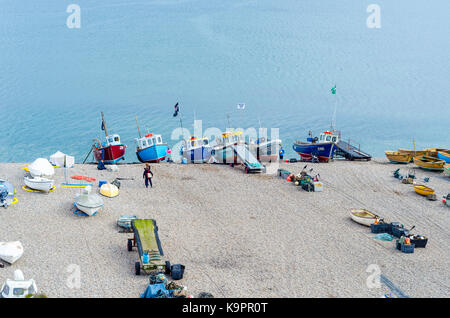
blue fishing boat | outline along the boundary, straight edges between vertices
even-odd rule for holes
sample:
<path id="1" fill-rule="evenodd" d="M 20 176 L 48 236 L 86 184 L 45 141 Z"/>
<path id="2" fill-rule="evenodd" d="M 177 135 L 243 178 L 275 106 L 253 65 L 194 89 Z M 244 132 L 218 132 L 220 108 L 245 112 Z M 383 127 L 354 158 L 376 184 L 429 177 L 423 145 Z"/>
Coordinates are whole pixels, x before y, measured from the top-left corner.
<path id="1" fill-rule="evenodd" d="M 197 138 L 195 136 L 191 136 L 191 138 L 184 140 L 181 148 L 180 153 L 182 157 L 186 158 L 188 162 L 195 163 L 204 163 L 210 160 L 212 147 L 210 146 L 209 141 L 207 137 Z"/>
<path id="2" fill-rule="evenodd" d="M 149 133 L 143 137 L 134 139 L 137 146 L 136 154 L 139 161 L 144 163 L 147 162 L 152 163 L 156 163 L 164 160 L 167 155 L 168 147 L 167 143 L 163 143 L 161 135 L 156 135 Z"/>
<path id="3" fill-rule="evenodd" d="M 303 160 L 307 161 L 311 161 L 315 158 L 321 162 L 327 162 L 332 159 L 336 150 L 336 145 L 339 141 L 339 135 L 334 132 L 330 131 L 326 131 L 321 133 L 319 138 L 317 137 L 313 138 L 311 131 L 309 139 L 308 137 L 306 142 L 296 141 L 293 146 L 293 150 L 297 152 L 301 156 Z"/>
<path id="4" fill-rule="evenodd" d="M 450 150 L 441 150 L 443 151 L 438 151 L 437 156 L 439 159 L 443 160 L 447 163 L 450 163 Z"/>

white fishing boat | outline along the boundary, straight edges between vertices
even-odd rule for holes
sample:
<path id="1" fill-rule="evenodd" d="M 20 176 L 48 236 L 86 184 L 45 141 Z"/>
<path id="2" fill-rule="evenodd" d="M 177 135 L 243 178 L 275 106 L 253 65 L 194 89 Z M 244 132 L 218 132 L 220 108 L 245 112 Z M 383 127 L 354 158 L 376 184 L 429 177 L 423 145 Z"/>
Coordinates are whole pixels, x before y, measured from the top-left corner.
<path id="1" fill-rule="evenodd" d="M 24 176 L 24 182 L 27 187 L 31 189 L 45 192 L 49 192 L 53 187 L 54 183 L 54 181 L 50 179 L 39 177 Z"/>
<path id="2" fill-rule="evenodd" d="M 237 131 L 235 132 L 226 132 L 222 134 L 220 139 L 216 143 L 213 148 L 211 153 L 218 163 L 223 163 L 227 164 L 234 163 L 242 163 L 242 161 L 236 154 L 233 148 L 235 146 L 242 145 L 246 145 L 245 141 L 242 137 L 242 131 Z"/>
<path id="3" fill-rule="evenodd" d="M 188 139 L 183 140 L 182 146 L 180 150 L 180 154 L 181 154 L 183 158 L 186 158 L 187 162 L 196 163 L 203 163 L 208 162 L 211 156 L 211 152 L 212 148 L 209 143 L 209 141 L 207 137 L 198 138 L 194 136 L 192 136 Z"/>
<path id="4" fill-rule="evenodd" d="M 0 259 L 7 262 L 11 264 L 15 263 L 23 254 L 23 247 L 20 241 L 15 241 L 13 242 L 0 242 Z"/>
<path id="5" fill-rule="evenodd" d="M 0 290 L 0 294 L 1 298 L 24 298 L 28 295 L 34 295 L 37 293 L 37 289 L 35 281 L 33 279 L 25 280 L 23 273 L 20 269 L 14 271 L 14 280 L 7 279 Z"/>
<path id="6" fill-rule="evenodd" d="M 353 221 L 366 226 L 369 226 L 374 223 L 376 219 L 380 219 L 380 217 L 367 210 L 362 209 L 358 210 L 354 209 L 350 211 L 350 215 Z"/>
<path id="7" fill-rule="evenodd" d="M 90 186 L 86 186 L 82 193 L 78 195 L 75 199 L 75 204 L 77 208 L 81 211 L 85 213 L 89 216 L 91 216 L 98 212 L 104 205 L 104 203 L 100 196 L 99 196 L 95 193 L 92 192 L 92 187 Z"/>
<path id="8" fill-rule="evenodd" d="M 250 140 L 248 147 L 250 151 L 259 161 L 268 162 L 277 161 L 278 157 L 278 153 L 281 147 L 281 139 L 276 139 L 272 140 L 262 137 L 255 140 Z"/>

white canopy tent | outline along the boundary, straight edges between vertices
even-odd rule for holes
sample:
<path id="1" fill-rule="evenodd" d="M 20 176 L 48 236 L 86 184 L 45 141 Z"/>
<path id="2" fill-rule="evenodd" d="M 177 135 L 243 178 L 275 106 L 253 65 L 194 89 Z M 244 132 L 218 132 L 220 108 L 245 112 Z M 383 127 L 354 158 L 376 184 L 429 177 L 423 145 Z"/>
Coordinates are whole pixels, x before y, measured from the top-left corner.
<path id="1" fill-rule="evenodd" d="M 71 168 L 73 167 L 75 163 L 75 159 L 74 157 L 63 153 L 59 151 L 57 151 L 57 152 L 50 156 L 50 161 L 53 165 L 61 167 L 67 167 Z"/>

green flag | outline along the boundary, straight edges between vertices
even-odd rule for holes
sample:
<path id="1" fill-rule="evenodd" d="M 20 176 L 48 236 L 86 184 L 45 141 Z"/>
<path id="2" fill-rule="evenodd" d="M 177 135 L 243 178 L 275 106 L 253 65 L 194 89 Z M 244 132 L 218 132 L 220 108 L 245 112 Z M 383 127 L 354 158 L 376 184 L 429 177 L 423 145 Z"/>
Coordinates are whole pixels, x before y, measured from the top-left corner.
<path id="1" fill-rule="evenodd" d="M 336 94 L 336 84 L 331 90 L 332 94 Z"/>

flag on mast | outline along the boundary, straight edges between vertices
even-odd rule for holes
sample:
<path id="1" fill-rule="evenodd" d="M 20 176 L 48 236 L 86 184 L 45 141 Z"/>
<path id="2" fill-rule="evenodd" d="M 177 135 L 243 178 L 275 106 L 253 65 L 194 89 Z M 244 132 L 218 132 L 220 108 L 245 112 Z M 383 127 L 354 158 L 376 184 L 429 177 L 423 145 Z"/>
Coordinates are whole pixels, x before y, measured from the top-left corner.
<path id="1" fill-rule="evenodd" d="M 333 94 L 336 94 L 336 84 L 331 90 L 332 95 Z"/>
<path id="2" fill-rule="evenodd" d="M 179 107 L 178 105 L 179 103 L 177 102 L 174 107 L 174 112 L 173 117 L 176 117 L 177 116 L 179 111 Z"/>
<path id="3" fill-rule="evenodd" d="M 245 103 L 238 103 L 237 105 L 237 109 L 241 110 L 245 109 L 245 105 L 246 107 Z"/>

